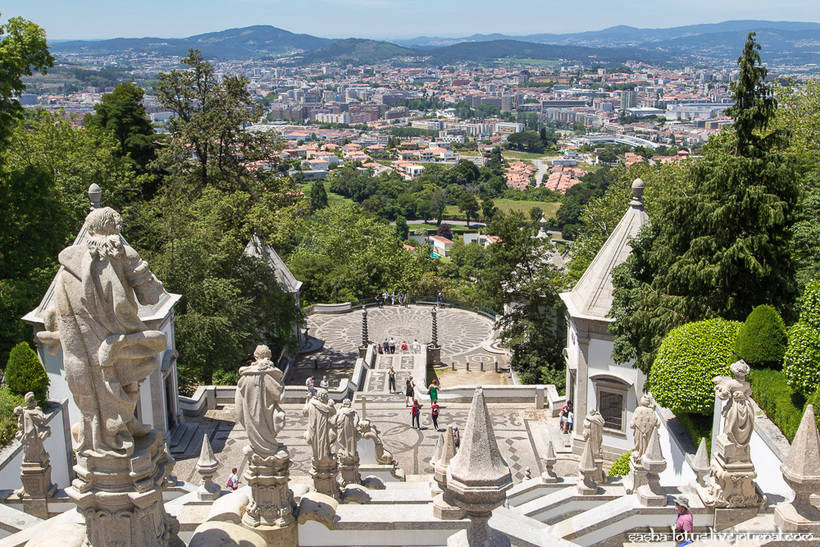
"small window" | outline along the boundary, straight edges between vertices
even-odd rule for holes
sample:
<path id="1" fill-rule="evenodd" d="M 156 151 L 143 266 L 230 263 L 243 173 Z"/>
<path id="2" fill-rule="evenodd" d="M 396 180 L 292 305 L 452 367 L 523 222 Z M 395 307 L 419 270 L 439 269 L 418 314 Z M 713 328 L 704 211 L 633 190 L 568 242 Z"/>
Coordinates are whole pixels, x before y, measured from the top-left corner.
<path id="1" fill-rule="evenodd" d="M 623 405 L 624 399 L 623 394 L 609 391 L 603 390 L 599 390 L 599 397 L 598 408 L 605 422 L 604 427 L 616 430 L 623 430 Z"/>

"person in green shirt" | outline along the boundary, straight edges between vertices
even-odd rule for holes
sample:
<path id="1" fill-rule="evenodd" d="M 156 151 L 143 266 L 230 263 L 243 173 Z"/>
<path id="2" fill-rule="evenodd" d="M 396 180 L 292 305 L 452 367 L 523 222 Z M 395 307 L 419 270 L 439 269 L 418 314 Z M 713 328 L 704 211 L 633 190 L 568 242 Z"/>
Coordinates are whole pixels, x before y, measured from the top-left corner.
<path id="1" fill-rule="evenodd" d="M 438 397 L 439 383 L 437 379 L 434 379 L 428 388 L 428 393 L 431 399 L 431 403 L 435 403 Z"/>

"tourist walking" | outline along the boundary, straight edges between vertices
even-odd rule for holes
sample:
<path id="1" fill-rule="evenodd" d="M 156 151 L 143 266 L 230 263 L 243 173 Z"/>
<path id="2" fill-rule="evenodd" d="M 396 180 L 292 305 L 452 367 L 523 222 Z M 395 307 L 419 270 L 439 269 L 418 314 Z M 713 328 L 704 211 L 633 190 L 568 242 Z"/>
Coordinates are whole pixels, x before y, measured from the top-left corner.
<path id="1" fill-rule="evenodd" d="M 383 350 L 385 354 L 386 354 L 390 353 L 389 348 L 389 343 L 388 339 L 385 339 L 383 343 Z"/>
<path id="2" fill-rule="evenodd" d="M 419 343 L 417 339 L 414 339 L 413 343 L 412 344 L 412 349 L 414 353 L 420 353 L 421 348 Z"/>
<path id="3" fill-rule="evenodd" d="M 237 473 L 237 468 L 232 468 L 231 474 L 229 476 L 226 485 L 226 487 L 232 490 L 238 490 L 239 480 Z"/>
<path id="4" fill-rule="evenodd" d="M 440 307 L 441 307 L 443 301 L 443 297 L 441 292 L 438 292 L 437 295 L 436 300 L 437 298 L 437 306 Z"/>
<path id="5" fill-rule="evenodd" d="M 391 305 L 395 305 L 395 300 L 396 296 L 395 292 L 393 292 L 390 294 L 391 300 Z"/>
<path id="6" fill-rule="evenodd" d="M 391 354 L 395 354 L 396 347 L 396 343 L 394 338 L 391 337 L 389 341 L 389 349 Z"/>
<path id="7" fill-rule="evenodd" d="M 388 379 L 389 389 L 390 393 L 394 393 L 396 390 L 395 374 L 396 375 L 395 371 L 392 365 L 391 365 L 388 371 Z"/>
<path id="8" fill-rule="evenodd" d="M 414 394 L 415 384 L 413 380 L 412 375 L 406 379 L 406 391 L 405 389 L 406 397 L 406 406 L 409 406 L 414 398 Z"/>
<path id="9" fill-rule="evenodd" d="M 314 396 L 316 395 L 316 391 L 314 383 L 314 379 L 313 376 L 309 376 L 306 380 L 305 384 L 310 396 Z"/>
<path id="10" fill-rule="evenodd" d="M 452 430 L 453 440 L 455 446 L 457 450 L 458 449 L 460 445 L 460 434 L 459 430 L 457 426 L 454 426 Z"/>
<path id="11" fill-rule="evenodd" d="M 408 345 L 406 341 L 402 341 L 401 346 L 401 351 L 404 352 L 408 351 Z"/>
<path id="12" fill-rule="evenodd" d="M 438 396 L 439 384 L 438 379 L 434 379 L 428 387 L 427 393 L 430 395 L 431 403 L 436 403 Z"/>
<path id="13" fill-rule="evenodd" d="M 689 502 L 687 497 L 683 496 L 678 496 L 673 499 L 675 508 L 678 514 L 676 518 L 674 526 L 675 542 L 678 547 L 692 544 L 691 535 L 693 532 L 693 516 L 689 509 Z"/>
<path id="14" fill-rule="evenodd" d="M 418 400 L 414 399 L 413 404 L 411 411 L 411 427 L 416 427 L 421 431 L 420 420 L 420 414 L 421 406 Z"/>
<path id="15" fill-rule="evenodd" d="M 439 406 L 436 402 L 433 402 L 431 406 L 431 417 L 432 421 L 434 428 L 438 433 L 439 428 L 438 426 Z"/>

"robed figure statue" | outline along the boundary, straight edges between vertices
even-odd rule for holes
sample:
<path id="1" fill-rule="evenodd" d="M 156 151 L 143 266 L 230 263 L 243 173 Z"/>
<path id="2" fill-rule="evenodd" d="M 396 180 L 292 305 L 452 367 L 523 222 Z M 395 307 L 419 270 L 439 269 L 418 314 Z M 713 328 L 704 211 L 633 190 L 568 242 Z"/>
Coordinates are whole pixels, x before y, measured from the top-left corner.
<path id="1" fill-rule="evenodd" d="M 134 249 L 129 246 L 120 235 L 122 221 L 120 215 L 109 207 L 94 209 L 86 218 L 87 239 L 79 244 L 65 248 L 58 256 L 62 267 L 57 276 L 53 304 L 46 312 L 44 331 L 37 336 L 54 353 L 61 344 L 67 384 L 82 415 L 82 422 L 74 432 L 77 451 L 84 455 L 130 457 L 134 450 L 134 437 L 146 435 L 152 427 L 139 423 L 135 417 L 139 384 L 160 366 L 159 354 L 166 346 L 166 334 L 160 331 L 149 330 L 138 316 L 139 303 L 146 305 L 155 304 L 163 293 L 163 286 Z"/>

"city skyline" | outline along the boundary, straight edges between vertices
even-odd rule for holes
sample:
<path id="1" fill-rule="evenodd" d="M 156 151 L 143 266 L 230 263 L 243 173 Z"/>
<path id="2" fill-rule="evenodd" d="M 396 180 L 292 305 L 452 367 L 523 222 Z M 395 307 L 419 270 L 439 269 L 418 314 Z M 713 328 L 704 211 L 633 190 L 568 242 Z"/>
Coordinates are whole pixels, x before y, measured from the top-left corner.
<path id="1" fill-rule="evenodd" d="M 634 0 L 616 4 L 592 0 L 582 12 L 575 10 L 556 10 L 558 3 L 520 0 L 513 9 L 502 11 L 488 0 L 408 0 L 309 0 L 299 3 L 289 3 L 278 0 L 237 0 L 227 9 L 217 0 L 179 0 L 172 3 L 147 0 L 139 3 L 84 0 L 56 4 L 45 0 L 8 0 L 2 9 L 0 22 L 14 16 L 22 16 L 44 27 L 50 40 L 99 39 L 122 37 L 148 37 L 175 38 L 254 25 L 271 25 L 293 32 L 332 38 L 362 37 L 389 40 L 422 36 L 459 37 L 480 33 L 499 33 L 512 35 L 593 31 L 619 25 L 626 25 L 643 28 L 664 28 L 695 24 L 705 24 L 740 19 L 812 22 L 820 21 L 820 3 L 801 0 L 778 5 L 764 1 L 725 0 L 718 3 L 699 0 L 687 3 L 686 10 L 659 9 L 656 3 L 645 0 Z M 528 17 L 525 13 L 543 13 L 544 17 Z"/>

